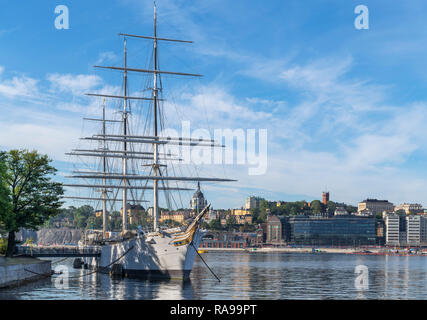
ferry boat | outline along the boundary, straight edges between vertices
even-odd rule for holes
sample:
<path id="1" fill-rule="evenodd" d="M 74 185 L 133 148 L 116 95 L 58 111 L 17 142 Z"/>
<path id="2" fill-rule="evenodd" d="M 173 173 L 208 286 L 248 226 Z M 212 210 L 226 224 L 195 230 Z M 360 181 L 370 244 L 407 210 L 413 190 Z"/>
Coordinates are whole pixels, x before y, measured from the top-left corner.
<path id="1" fill-rule="evenodd" d="M 73 149 L 68 155 L 82 158 L 91 157 L 97 159 L 97 167 L 88 171 L 75 170 L 70 178 L 85 182 L 81 183 L 63 184 L 67 187 L 91 190 L 91 196 L 69 195 L 64 198 L 101 202 L 102 206 L 103 231 L 88 230 L 79 243 L 80 247 L 96 246 L 100 251 L 100 257 L 92 258 L 82 258 L 85 265 L 103 272 L 118 272 L 125 276 L 148 279 L 177 279 L 188 280 L 204 231 L 200 227 L 200 223 L 210 207 L 210 203 L 195 214 L 189 224 L 179 227 L 162 229 L 159 222 L 159 193 L 164 191 L 166 202 L 170 202 L 174 192 L 194 189 L 181 186 L 180 183 L 199 182 L 224 182 L 236 180 L 207 177 L 170 175 L 175 163 L 181 160 L 166 150 L 166 146 L 210 147 L 225 147 L 213 140 L 193 139 L 186 137 L 172 137 L 162 135 L 165 114 L 162 106 L 163 100 L 162 75 L 168 75 L 190 77 L 201 77 L 197 74 L 159 70 L 158 42 L 178 43 L 192 43 L 188 41 L 158 37 L 156 7 L 154 4 L 154 31 L 152 36 L 148 36 L 120 33 L 124 41 L 123 66 L 94 66 L 99 69 L 120 71 L 123 75 L 122 94 L 89 93 L 85 95 L 103 99 L 102 119 L 85 118 L 85 120 L 101 124 L 101 133 L 81 139 L 85 142 L 98 143 L 98 148 Z M 152 191 L 152 230 L 144 230 L 140 227 L 136 230 L 130 230 L 128 220 L 128 207 L 131 202 L 140 203 L 146 199 L 146 190 Z M 131 38 L 152 42 L 152 63 L 148 68 L 142 69 L 127 66 L 127 40 Z M 129 74 L 149 75 L 151 84 L 143 92 L 151 92 L 150 96 L 144 97 L 130 94 L 128 79 Z M 115 203 L 121 203 L 122 231 L 115 234 L 108 230 L 108 204 L 113 207 Z M 131 115 L 131 105 L 134 101 L 144 104 L 148 104 L 146 122 L 136 128 L 132 126 Z M 121 115 L 119 119 L 106 119 L 106 103 L 107 99 L 120 102 Z M 110 126 L 115 126 L 120 131 L 110 132 Z"/>

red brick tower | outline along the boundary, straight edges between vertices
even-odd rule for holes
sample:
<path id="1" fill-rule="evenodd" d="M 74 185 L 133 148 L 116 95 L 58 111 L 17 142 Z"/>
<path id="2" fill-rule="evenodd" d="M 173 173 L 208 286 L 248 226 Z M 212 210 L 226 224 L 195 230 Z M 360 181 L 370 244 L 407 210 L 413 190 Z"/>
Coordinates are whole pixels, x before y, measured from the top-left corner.
<path id="1" fill-rule="evenodd" d="M 329 200 L 329 192 L 323 192 L 322 195 L 322 202 L 325 206 Z"/>

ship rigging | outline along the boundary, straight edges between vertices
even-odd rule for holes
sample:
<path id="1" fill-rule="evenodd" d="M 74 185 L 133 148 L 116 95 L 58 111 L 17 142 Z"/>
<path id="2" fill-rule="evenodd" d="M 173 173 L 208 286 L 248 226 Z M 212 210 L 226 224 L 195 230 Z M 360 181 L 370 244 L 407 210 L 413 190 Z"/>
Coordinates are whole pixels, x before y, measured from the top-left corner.
<path id="1" fill-rule="evenodd" d="M 170 152 L 161 153 L 161 149 L 166 146 L 213 147 L 225 147 L 211 139 L 193 139 L 185 137 L 172 137 L 160 135 L 163 113 L 160 108 L 160 103 L 165 100 L 160 96 L 162 91 L 161 82 L 161 75 L 168 75 L 200 78 L 199 74 L 160 70 L 158 60 L 158 42 L 181 43 L 193 43 L 190 41 L 158 37 L 156 5 L 154 8 L 154 23 L 153 36 L 146 36 L 124 33 L 119 33 L 124 45 L 123 58 L 123 66 L 106 66 L 94 65 L 96 69 L 119 71 L 123 74 L 123 94 L 105 93 L 86 93 L 87 97 L 103 98 L 102 118 L 84 118 L 88 121 L 100 122 L 102 126 L 102 133 L 82 138 L 82 141 L 98 143 L 98 148 L 74 149 L 66 155 L 99 159 L 101 165 L 99 169 L 87 171 L 75 170 L 68 178 L 79 179 L 80 183 L 66 183 L 64 187 L 81 188 L 87 188 L 99 192 L 101 196 L 66 196 L 70 199 L 101 201 L 102 205 L 103 228 L 102 235 L 105 240 L 108 229 L 107 202 L 113 203 L 122 202 L 122 236 L 129 231 L 128 214 L 128 202 L 148 202 L 143 199 L 145 190 L 153 190 L 152 206 L 153 210 L 153 230 L 159 233 L 159 191 L 174 191 L 191 190 L 178 184 L 178 182 L 223 182 L 236 180 L 207 177 L 197 177 L 177 175 L 169 175 L 167 168 L 175 162 L 183 160 Z M 127 43 L 128 37 L 145 41 L 152 41 L 153 59 L 152 68 L 146 69 L 136 68 L 128 66 L 128 54 Z M 133 100 L 142 102 L 149 101 L 152 115 L 152 130 L 139 135 L 130 130 L 130 104 Z M 148 74 L 152 76 L 151 96 L 145 97 L 130 94 L 128 79 L 129 73 L 142 74 Z M 122 101 L 121 119 L 106 119 L 106 99 Z M 107 124 L 119 124 L 121 132 L 113 134 L 107 132 Z M 135 170 L 139 167 L 149 169 L 148 173 Z M 111 164 L 117 160 L 121 161 L 120 168 Z M 151 150 L 147 150 L 144 146 L 151 146 Z M 142 191 L 141 196 L 137 196 L 138 191 Z M 121 191 L 121 198 L 116 197 Z M 172 187 L 171 182 L 177 184 Z"/>

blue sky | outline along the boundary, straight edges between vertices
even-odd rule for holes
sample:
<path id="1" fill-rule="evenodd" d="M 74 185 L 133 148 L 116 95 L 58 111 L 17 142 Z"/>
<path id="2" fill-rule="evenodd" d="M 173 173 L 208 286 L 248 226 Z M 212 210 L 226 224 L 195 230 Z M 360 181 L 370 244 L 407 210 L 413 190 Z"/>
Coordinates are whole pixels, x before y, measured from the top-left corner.
<path id="1" fill-rule="evenodd" d="M 225 166 L 225 175 L 240 182 L 226 185 L 203 185 L 206 195 L 214 207 L 240 207 L 248 195 L 256 194 L 271 200 L 318 200 L 326 187 L 330 191 L 332 200 L 354 204 L 368 197 L 387 199 L 394 203 L 415 202 L 426 205 L 427 175 L 425 164 L 427 157 L 427 89 L 427 26 L 424 15 L 427 5 L 425 1 L 316 0 L 272 1 L 231 1 L 221 0 L 187 1 L 157 0 L 160 36 L 196 41 L 191 45 L 160 45 L 160 64 L 164 69 L 204 74 L 203 79 L 186 81 L 165 77 L 164 87 L 174 95 L 174 103 L 183 110 L 180 120 L 191 120 L 195 127 L 268 129 L 268 169 L 265 175 L 250 176 L 246 165 Z M 99 112 L 99 102 L 82 96 L 87 91 L 113 91 L 120 87 L 119 74 L 93 70 L 92 65 L 99 64 L 121 66 L 122 41 L 116 33 L 123 32 L 149 35 L 152 31 L 152 1 L 136 0 L 82 1 L 3 1 L 0 21 L 0 149 L 35 148 L 53 158 L 62 176 L 70 167 L 70 159 L 63 154 L 78 145 L 78 139 L 87 128 L 80 118 Z M 137 40 L 129 40 L 130 64 L 137 67 L 146 66 L 146 54 L 150 52 L 150 43 Z M 354 26 L 354 8 L 361 3 L 369 8 L 369 30 L 356 30 Z M 58 30 L 54 28 L 55 7 L 61 4 L 69 8 L 70 30 Z M 214 175 L 216 169 L 204 168 L 206 173 Z M 137 88 L 140 80 L 133 80 Z"/>

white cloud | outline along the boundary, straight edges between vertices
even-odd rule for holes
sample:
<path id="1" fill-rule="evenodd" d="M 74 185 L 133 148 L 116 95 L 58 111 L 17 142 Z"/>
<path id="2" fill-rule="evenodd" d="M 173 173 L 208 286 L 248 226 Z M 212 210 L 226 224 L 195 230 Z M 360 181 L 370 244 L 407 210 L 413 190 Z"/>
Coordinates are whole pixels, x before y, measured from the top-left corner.
<path id="1" fill-rule="evenodd" d="M 69 147 L 76 144 L 76 138 L 79 137 L 80 131 L 75 128 L 79 126 L 75 126 L 69 125 L 62 123 L 55 124 L 35 123 L 0 122 L 3 134 L 0 135 L 0 146 L 7 149 L 21 149 L 38 150 L 40 153 L 47 154 L 52 158 L 56 160 L 66 160 L 64 153 L 70 151 Z"/>
<path id="2" fill-rule="evenodd" d="M 77 75 L 67 74 L 60 74 L 56 73 L 54 74 L 50 74 L 46 77 L 51 83 L 52 89 L 56 89 L 62 92 L 66 92 L 71 93 L 75 95 L 80 95 L 84 94 L 88 90 L 100 86 L 103 82 L 102 78 L 96 75 L 89 75 L 81 74 Z"/>
<path id="3" fill-rule="evenodd" d="M 38 80 L 22 75 L 20 76 L 15 76 L 11 79 L 0 79 L 0 94 L 8 98 L 37 98 L 39 95 Z M 0 77 L 4 72 L 4 67 L 0 66 Z"/>
<path id="4" fill-rule="evenodd" d="M 164 103 L 168 114 L 174 114 L 179 113 L 179 117 L 168 117 L 174 120 L 174 124 L 180 124 L 184 120 L 190 120 L 197 127 L 201 126 L 212 129 L 217 128 L 234 128 L 232 127 L 245 128 L 250 127 L 261 122 L 272 118 L 273 114 L 261 111 L 257 111 L 252 102 L 238 100 L 222 87 L 215 85 L 209 86 L 200 86 L 194 92 L 181 94 L 175 103 L 170 102 Z"/>
<path id="5" fill-rule="evenodd" d="M 257 116 L 256 106 L 275 102 L 249 97 L 239 100 L 230 93 L 202 96 L 212 103 L 210 110 L 214 111 L 219 123 L 228 123 L 221 111 L 235 111 L 234 128 L 243 124 L 237 119 L 254 120 L 256 127 L 269 129 L 269 162 L 267 174 L 260 176 L 248 176 L 246 167 L 235 166 L 230 168 L 231 178 L 237 178 L 239 188 L 256 189 L 255 193 L 266 194 L 306 194 L 318 199 L 322 190 L 327 186 L 336 201 L 346 201 L 354 204 L 366 197 L 387 198 L 394 202 L 422 202 L 424 198 L 424 191 L 427 187 L 426 175 L 411 169 L 406 163 L 414 152 L 425 150 L 427 146 L 424 138 L 427 134 L 427 103 L 409 103 L 403 106 L 390 106 L 385 102 L 389 88 L 352 77 L 353 59 L 326 59 L 305 64 L 295 64 L 291 66 L 273 61 L 274 68 L 261 68 L 259 74 L 247 72 L 260 80 L 268 82 L 282 83 L 286 91 L 290 88 L 301 95 L 301 102 L 292 104 L 285 100 L 278 105 L 274 112 L 274 116 Z M 195 110 L 202 100 L 191 97 L 188 105 Z M 252 105 L 248 110 L 237 108 L 233 104 L 241 105 L 244 99 Z M 247 111 L 249 115 L 238 115 Z"/>
<path id="6" fill-rule="evenodd" d="M 107 51 L 109 52 L 104 52 L 100 53 L 97 62 L 96 60 L 96 65 L 99 65 L 103 63 L 104 62 L 116 61 L 119 57 L 113 52 L 111 51 Z"/>
<path id="7" fill-rule="evenodd" d="M 427 119 L 426 103 L 421 102 L 399 107 L 387 105 L 384 101 L 387 96 L 387 89 L 364 80 L 352 78 L 353 59 L 343 59 L 314 61 L 307 64 L 291 64 L 287 61 L 273 61 L 271 66 L 258 75 L 251 75 L 263 81 L 273 81 L 287 90 L 291 89 L 300 94 L 301 100 L 291 104 L 284 95 L 271 100 L 250 95 L 239 97 L 218 84 L 202 86 L 176 94 L 177 100 L 170 99 L 164 103 L 170 125 L 180 125 L 182 120 L 192 120 L 192 127 L 225 128 L 267 128 L 269 140 L 268 171 L 264 176 L 248 176 L 247 166 L 227 166 L 228 178 L 237 178 L 239 182 L 224 187 L 224 191 L 240 194 L 246 189 L 265 194 L 308 194 L 317 199 L 327 185 L 334 200 L 354 203 L 368 196 L 387 198 L 394 202 L 409 201 L 422 202 L 427 184 L 413 172 L 408 172 L 404 165 L 411 154 L 427 146 L 423 138 L 427 133 L 425 126 Z M 0 121 L 3 132 L 0 136 L 0 146 L 10 148 L 35 148 L 57 160 L 70 161 L 63 154 L 75 147 L 81 134 L 80 125 L 82 116 L 99 114 L 99 100 L 77 100 L 80 95 L 90 89 L 102 93 L 119 93 L 120 88 L 106 85 L 100 77 L 91 75 L 51 74 L 47 78 L 51 84 L 50 89 L 72 95 L 72 99 L 65 95 L 49 102 L 50 106 L 75 113 L 75 118 L 62 113 L 53 115 L 53 111 L 37 112 L 31 107 L 16 109 L 9 115 L 9 119 Z M 21 77 L 0 81 L 0 94 L 4 94 L 2 88 L 8 88 L 9 97 L 17 97 L 10 92 L 19 92 L 22 97 L 28 90 L 42 93 L 37 79 Z M 210 176 L 218 176 L 218 165 L 205 170 Z M 378 112 L 380 116 L 370 117 L 370 112 Z M 243 201 L 237 198 L 230 206 Z M 5 73 L 0 66 L 0 77 Z"/>

